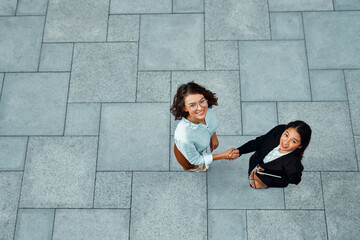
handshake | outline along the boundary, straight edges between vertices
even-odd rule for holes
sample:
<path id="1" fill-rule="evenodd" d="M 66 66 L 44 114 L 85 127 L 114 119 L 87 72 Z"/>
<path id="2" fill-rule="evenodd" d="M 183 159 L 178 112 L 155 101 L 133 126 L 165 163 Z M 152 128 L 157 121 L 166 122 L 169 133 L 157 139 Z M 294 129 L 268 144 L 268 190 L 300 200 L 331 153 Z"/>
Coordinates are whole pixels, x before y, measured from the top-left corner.
<path id="1" fill-rule="evenodd" d="M 223 153 L 224 155 L 224 159 L 229 160 L 227 161 L 231 161 L 234 160 L 240 156 L 240 154 L 239 150 L 235 148 L 232 148 Z"/>

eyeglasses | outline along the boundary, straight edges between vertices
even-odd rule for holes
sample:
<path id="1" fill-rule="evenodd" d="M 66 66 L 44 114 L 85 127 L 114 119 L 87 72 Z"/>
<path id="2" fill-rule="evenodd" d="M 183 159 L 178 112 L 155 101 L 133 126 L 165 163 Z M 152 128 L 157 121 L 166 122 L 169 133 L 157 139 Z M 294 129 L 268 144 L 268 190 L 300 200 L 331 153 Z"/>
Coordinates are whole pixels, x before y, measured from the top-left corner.
<path id="1" fill-rule="evenodd" d="M 199 104 L 201 108 L 202 107 L 207 107 L 208 103 L 206 99 L 202 99 Z M 191 104 L 189 107 L 190 110 L 194 112 L 198 109 L 198 104 Z"/>

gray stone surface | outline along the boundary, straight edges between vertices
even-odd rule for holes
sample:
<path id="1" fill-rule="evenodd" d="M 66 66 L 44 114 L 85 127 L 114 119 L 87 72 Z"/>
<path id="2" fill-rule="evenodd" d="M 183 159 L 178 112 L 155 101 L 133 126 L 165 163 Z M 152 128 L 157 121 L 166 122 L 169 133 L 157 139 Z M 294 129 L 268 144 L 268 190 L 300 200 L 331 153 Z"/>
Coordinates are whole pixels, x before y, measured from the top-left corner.
<path id="1" fill-rule="evenodd" d="M 73 44 L 43 44 L 42 47 L 40 62 L 39 70 L 42 71 L 69 71 L 71 70 L 71 66 L 73 49 Z"/>
<path id="2" fill-rule="evenodd" d="M 354 135 L 360 135 L 360 111 L 359 107 L 360 99 L 360 71 L 345 71 L 345 79 L 347 88 L 348 98 L 351 116 L 353 131 Z"/>
<path id="3" fill-rule="evenodd" d="M 20 192 L 22 173 L 20 172 L 14 173 L 16 172 L 0 172 L 0 210 L 1 208 L 0 217 L 0 225 L 1 239 L 8 240 L 13 239 L 13 236 L 15 227 L 18 203 Z"/>
<path id="4" fill-rule="evenodd" d="M 19 0 L 16 14 L 19 15 L 46 15 L 47 9 L 48 0 Z"/>
<path id="5" fill-rule="evenodd" d="M 186 72 L 172 72 L 172 80 L 171 99 L 172 99 L 180 85 L 193 81 L 203 86 L 214 93 L 215 93 L 218 98 L 218 106 L 213 107 L 216 117 L 219 123 L 219 129 L 216 131 L 218 135 L 238 135 L 242 134 L 241 129 L 241 115 L 240 96 L 239 75 L 239 71 L 208 71 L 204 72 L 198 71 L 191 71 Z M 171 114 L 172 134 L 173 134 L 176 128 L 176 124 L 172 115 Z"/>
<path id="6" fill-rule="evenodd" d="M 30 71 L 37 71 L 43 31 L 43 28 L 45 17 L 33 16 L 31 17 L 0 17 L 0 24 L 0 72 Z"/>
<path id="7" fill-rule="evenodd" d="M 310 77 L 312 97 L 313 101 L 348 101 L 343 71 L 339 70 L 310 70 Z"/>
<path id="8" fill-rule="evenodd" d="M 65 114 L 69 77 L 69 73 L 10 73 L 6 75 L 2 93 L 2 98 L 0 104 L 0 135 L 59 135 L 63 134 L 64 128 Z"/>
<path id="9" fill-rule="evenodd" d="M 19 209 L 16 227 L 15 237 L 14 240 L 27 240 L 31 239 L 44 240 L 52 238 L 52 232 L 53 228 L 54 214 L 55 210 L 51 209 Z"/>
<path id="10" fill-rule="evenodd" d="M 175 137 L 171 136 L 170 147 L 170 170 L 173 171 L 184 171 L 183 167 L 179 164 L 174 154 L 174 138 Z"/>
<path id="11" fill-rule="evenodd" d="M 29 139 L 29 143 L 25 167 L 20 206 L 28 208 L 90 208 L 93 204 L 93 198 L 97 149 L 97 137 L 35 137 Z"/>
<path id="12" fill-rule="evenodd" d="M 139 52 L 139 70 L 203 70 L 205 66 L 204 65 L 204 17 L 200 14 L 164 14 L 160 15 L 145 15 L 141 16 Z"/>
<path id="13" fill-rule="evenodd" d="M 358 34 L 360 31 L 360 12 L 317 12 L 315 13 L 304 13 L 303 15 L 306 43 L 308 56 L 309 66 L 310 69 L 339 69 L 360 68 L 360 39 Z M 348 26 L 345 28 L 342 26 Z"/>
<path id="14" fill-rule="evenodd" d="M 209 240 L 228 240 L 243 239 L 247 239 L 246 222 L 246 212 L 242 210 L 209 210 L 208 215 L 208 226 L 209 230 L 208 237 Z"/>
<path id="15" fill-rule="evenodd" d="M 133 180 L 133 191 L 131 221 L 130 233 L 131 239 L 206 239 L 207 233 L 207 224 L 206 187 L 206 174 L 202 173 L 178 173 L 161 172 L 157 173 L 134 173 Z"/>
<path id="16" fill-rule="evenodd" d="M 100 111 L 100 104 L 94 103 L 78 103 L 80 104 L 73 103 L 68 104 L 67 113 L 65 132 L 66 135 L 98 135 L 99 131 Z"/>
<path id="17" fill-rule="evenodd" d="M 95 195 L 94 202 L 94 208 L 130 208 L 131 188 L 132 177 L 132 173 L 128 172 L 97 172 L 96 177 Z"/>
<path id="18" fill-rule="evenodd" d="M 230 162 L 225 160 L 216 161 L 211 164 L 208 173 L 208 208 L 211 209 L 284 209 L 284 201 L 283 190 L 280 188 L 273 188 L 258 190 L 252 189 L 249 184 L 248 175 L 248 161 L 251 155 L 252 154 L 246 154 L 235 160 Z M 214 152 L 214 154 L 223 152 L 230 148 L 234 147 L 236 148 L 255 138 L 256 137 L 228 136 L 219 136 L 219 147 Z"/>
<path id="19" fill-rule="evenodd" d="M 260 239 L 267 240 L 273 240 L 290 239 L 294 240 L 313 239 L 327 239 L 324 211 L 305 211 L 297 210 L 291 211 L 287 210 L 277 211 L 251 210 L 247 211 L 248 233 L 248 239 L 251 240 Z M 262 231 L 258 231 L 260 227 Z"/>
<path id="20" fill-rule="evenodd" d="M 78 209 L 72 210 L 64 209 L 56 210 L 53 238 L 55 240 L 63 240 L 61 239 L 74 240 L 80 239 L 95 240 L 99 239 L 106 240 L 128 239 L 129 235 L 129 221 L 130 213 L 128 210 L 92 209 Z"/>
<path id="21" fill-rule="evenodd" d="M 346 173 L 342 172 L 334 172 L 332 173 L 322 173 L 322 180 L 323 184 L 326 214 L 326 218 L 329 240 L 342 239 L 357 239 L 360 233 L 360 203 L 359 194 L 360 188 L 359 184 L 360 180 L 360 176 L 359 172 Z"/>
<path id="22" fill-rule="evenodd" d="M 0 15 L 3 16 L 8 16 L 15 15 L 16 8 L 17 4 L 17 0 L 2 0 L 0 3 Z"/>
<path id="23" fill-rule="evenodd" d="M 0 171 L 3 170 L 23 170 L 24 163 L 27 143 L 27 138 L 25 137 L 0 137 Z"/>
<path id="24" fill-rule="evenodd" d="M 121 102 L 135 102 L 137 57 L 138 48 L 137 43 L 85 43 L 83 44 L 75 44 L 72 70 L 69 97 L 69 102 L 110 102 L 114 101 Z"/>
<path id="25" fill-rule="evenodd" d="M 333 10 L 333 1 L 331 0 L 294 0 L 290 1 L 286 0 L 269 0 L 269 10 L 272 11 L 312 11 Z"/>
<path id="26" fill-rule="evenodd" d="M 243 101 L 295 101 L 293 100 L 307 101 L 311 100 L 310 90 L 304 43 L 303 41 L 248 41 L 246 42 L 239 42 L 240 68 L 241 90 L 241 97 Z"/>
<path id="27" fill-rule="evenodd" d="M 320 172 L 302 172 L 302 179 L 299 185 L 295 185 L 291 184 L 284 189 L 285 197 L 285 203 L 286 209 L 324 209 L 322 188 L 321 183 Z"/>
<path id="28" fill-rule="evenodd" d="M 302 120 L 309 124 L 312 129 L 311 141 L 304 154 L 303 164 L 306 170 L 325 171 L 329 170 L 338 171 L 353 171 L 357 166 L 355 152 L 348 106 L 346 102 L 295 102 L 291 103 L 278 103 L 279 123 L 283 124 L 298 119 Z"/>
<path id="29" fill-rule="evenodd" d="M 140 16 L 138 15 L 110 15 L 109 18 L 108 37 L 108 41 L 139 41 Z"/>
<path id="30" fill-rule="evenodd" d="M 171 13 L 172 9 L 172 0 L 111 0 L 110 9 L 110 14 L 119 14 L 140 13 Z"/>
<path id="31" fill-rule="evenodd" d="M 239 66 L 238 47 L 236 41 L 205 41 L 206 57 L 206 70 L 239 70 Z"/>
<path id="32" fill-rule="evenodd" d="M 267 0 L 231 0 L 229 1 L 215 0 L 205 1 L 205 40 L 241 40 L 270 39 L 269 17 L 268 8 Z"/>
<path id="33" fill-rule="evenodd" d="M 334 0 L 334 4 L 335 10 L 360 10 L 360 1 L 356 0 Z"/>
<path id="34" fill-rule="evenodd" d="M 278 121 L 277 116 L 277 107 L 275 102 L 242 102 L 242 109 L 243 131 L 243 135 L 262 135 L 266 133 L 270 130 L 277 125 Z"/>
<path id="35" fill-rule="evenodd" d="M 301 13 L 271 13 L 270 16 L 271 27 L 271 31 L 272 39 L 304 39 L 303 27 L 302 22 L 302 18 Z"/>
<path id="36" fill-rule="evenodd" d="M 84 0 L 75 1 L 69 0 L 55 0 L 49 2 L 47 13 L 46 23 L 44 37 L 44 42 L 61 42 L 106 41 L 106 37 L 109 6 L 109 0 L 98 0 L 100 1 Z"/>
<path id="37" fill-rule="evenodd" d="M 99 151 L 97 170 L 169 170 L 169 126 L 170 122 L 168 113 L 170 107 L 168 103 L 130 103 L 126 104 L 103 104 L 101 116 Z"/>
<path id="38" fill-rule="evenodd" d="M 138 82 L 137 93 L 137 97 L 136 102 L 170 102 L 170 84 L 171 80 L 170 79 L 170 72 L 138 72 L 138 77 L 137 84 Z"/>
<path id="39" fill-rule="evenodd" d="M 173 12 L 176 13 L 189 13 L 187 12 L 193 13 L 204 12 L 204 0 L 173 0 Z"/>
<path id="40" fill-rule="evenodd" d="M 358 168 L 359 170 L 360 162 L 360 136 L 354 136 L 355 143 L 356 153 L 358 161 Z"/>

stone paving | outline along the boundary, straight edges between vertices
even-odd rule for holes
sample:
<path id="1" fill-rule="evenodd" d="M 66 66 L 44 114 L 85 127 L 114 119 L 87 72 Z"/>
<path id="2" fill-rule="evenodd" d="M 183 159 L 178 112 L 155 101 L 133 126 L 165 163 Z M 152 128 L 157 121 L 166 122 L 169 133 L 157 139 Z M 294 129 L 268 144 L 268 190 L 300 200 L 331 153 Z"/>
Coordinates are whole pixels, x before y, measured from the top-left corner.
<path id="1" fill-rule="evenodd" d="M 99 239 L 164 240 L 289 239 L 359 239 L 360 232 L 360 0 L 97 0 L 2 0 L 0 7 L 0 239 L 55 239 Z M 249 186 L 246 173 L 249 153 L 232 162 L 215 161 L 206 173 L 183 172 L 173 155 L 173 134 L 177 123 L 168 111 L 178 85 L 194 80 L 217 93 L 219 104 L 214 110 L 220 123 L 218 131 L 220 145 L 216 152 L 239 146 L 279 124 L 298 119 L 308 122 L 313 130 L 313 138 L 303 160 L 305 169 L 301 184 L 283 189 L 252 190 Z"/>

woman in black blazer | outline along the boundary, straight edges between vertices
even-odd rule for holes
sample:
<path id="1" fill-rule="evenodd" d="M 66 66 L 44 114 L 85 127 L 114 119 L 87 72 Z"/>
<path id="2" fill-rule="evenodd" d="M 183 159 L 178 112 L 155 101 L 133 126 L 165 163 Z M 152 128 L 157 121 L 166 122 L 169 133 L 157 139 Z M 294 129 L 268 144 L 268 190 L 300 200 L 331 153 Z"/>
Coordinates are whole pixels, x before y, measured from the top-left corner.
<path id="1" fill-rule="evenodd" d="M 249 161 L 249 168 L 248 172 L 251 187 L 256 188 L 281 187 L 286 187 L 290 183 L 295 184 L 299 184 L 301 180 L 302 172 L 304 168 L 301 162 L 303 154 L 309 143 L 311 138 L 311 129 L 308 124 L 302 121 L 295 121 L 285 125 L 278 125 L 266 134 L 250 141 L 238 148 L 240 155 L 255 151 Z"/>

